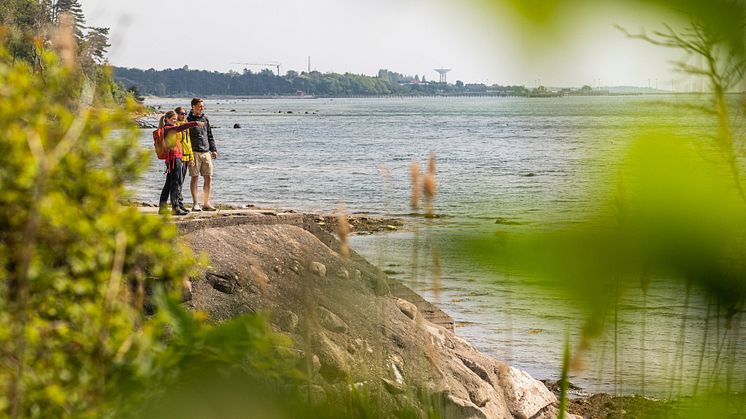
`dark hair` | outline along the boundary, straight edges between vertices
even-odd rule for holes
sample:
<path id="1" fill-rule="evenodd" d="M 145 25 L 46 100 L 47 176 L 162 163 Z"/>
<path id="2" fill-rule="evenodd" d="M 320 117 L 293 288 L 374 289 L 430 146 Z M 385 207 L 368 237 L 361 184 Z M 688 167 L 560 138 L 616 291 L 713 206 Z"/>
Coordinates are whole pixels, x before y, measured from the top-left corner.
<path id="1" fill-rule="evenodd" d="M 178 114 L 185 113 L 186 111 L 186 109 L 184 107 L 180 106 L 174 109 L 174 111 Z"/>
<path id="2" fill-rule="evenodd" d="M 191 100 L 191 106 L 193 107 L 201 102 L 203 102 L 205 101 L 201 98 L 196 98 L 196 97 Z"/>

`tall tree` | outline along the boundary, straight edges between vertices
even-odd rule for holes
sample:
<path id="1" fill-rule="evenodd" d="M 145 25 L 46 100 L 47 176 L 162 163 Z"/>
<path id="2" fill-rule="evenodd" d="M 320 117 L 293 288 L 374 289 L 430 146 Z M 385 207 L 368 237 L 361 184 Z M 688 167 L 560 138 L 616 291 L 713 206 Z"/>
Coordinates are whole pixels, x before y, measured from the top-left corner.
<path id="1" fill-rule="evenodd" d="M 76 40 L 81 46 L 85 39 L 84 33 L 85 27 L 85 17 L 79 0 L 58 0 L 51 2 L 50 13 L 52 24 L 58 24 L 62 14 L 68 14 L 74 19 L 74 32 Z"/>
<path id="2" fill-rule="evenodd" d="M 98 64 L 103 64 L 106 60 L 106 54 L 107 50 L 110 46 L 108 36 L 109 32 L 109 28 L 97 27 L 90 27 L 85 37 L 82 53 L 82 58 L 89 60 L 93 63 Z"/>

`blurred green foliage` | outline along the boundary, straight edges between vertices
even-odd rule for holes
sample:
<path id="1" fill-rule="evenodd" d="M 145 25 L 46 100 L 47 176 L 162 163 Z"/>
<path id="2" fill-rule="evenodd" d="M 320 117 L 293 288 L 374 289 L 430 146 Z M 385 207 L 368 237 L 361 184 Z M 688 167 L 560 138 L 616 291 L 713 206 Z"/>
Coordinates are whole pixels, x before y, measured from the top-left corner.
<path id="1" fill-rule="evenodd" d="M 119 200 L 126 197 L 124 182 L 142 173 L 148 158 L 137 144 L 137 131 L 132 128 L 129 115 L 136 105 L 129 101 L 123 109 L 111 105 L 111 92 L 96 90 L 108 84 L 96 85 L 73 67 L 61 65 L 55 53 L 38 50 L 44 72 L 35 72 L 26 61 L 13 61 L 4 48 L 0 48 L 0 143 L 5 151 L 0 158 L 0 304 L 2 355 L 0 410 L 12 417 L 44 417 L 100 416 L 115 372 L 145 361 L 163 333 L 163 321 L 146 321 L 142 309 L 146 282 L 151 274 L 174 290 L 190 270 L 190 253 L 176 243 L 176 230 L 161 220 L 142 216 L 135 208 L 121 207 Z"/>
<path id="2" fill-rule="evenodd" d="M 533 43 L 535 48 L 529 49 L 529 53 L 541 54 L 545 50 L 556 46 L 556 37 L 557 33 L 571 34 L 577 26 L 595 18 L 594 12 L 601 8 L 610 7 L 616 10 L 644 10 L 661 18 L 662 22 L 676 23 L 687 22 L 694 17 L 704 24 L 710 32 L 719 34 L 729 46 L 730 50 L 744 54 L 744 32 L 746 28 L 741 24 L 746 4 L 743 0 L 717 0 L 706 2 L 695 0 L 598 0 L 591 3 L 581 0 L 468 0 L 467 4 L 476 9 L 491 14 L 497 18 L 507 16 L 515 23 L 513 28 L 523 36 L 517 41 Z"/>
<path id="3" fill-rule="evenodd" d="M 725 352 L 740 346 L 741 319 L 746 303 L 746 200 L 741 183 L 743 168 L 742 120 L 730 105 L 726 92 L 743 82 L 746 59 L 746 2 L 725 0 L 712 2 L 646 0 L 598 3 L 632 7 L 649 6 L 662 10 L 671 24 L 652 31 L 627 35 L 661 46 L 679 49 L 685 57 L 674 66 L 688 77 L 699 77 L 709 81 L 710 102 L 705 106 L 690 106 L 712 117 L 712 131 L 707 135 L 693 138 L 692 133 L 669 127 L 638 126 L 636 137 L 619 139 L 628 145 L 613 175 L 597 181 L 608 186 L 598 189 L 614 191 L 610 199 L 598 205 L 599 212 L 589 215 L 585 223 L 552 229 L 524 227 L 510 228 L 456 242 L 470 249 L 469 257 L 497 272 L 542 279 L 530 282 L 537 292 L 548 291 L 560 295 L 563 301 L 585 313 L 580 341 L 574 345 L 575 357 L 599 338 L 606 327 L 614 327 L 614 316 L 622 315 L 617 304 L 624 293 L 639 289 L 643 294 L 664 282 L 682 284 L 717 309 L 706 310 L 716 326 L 725 325 L 712 371 L 701 370 L 694 386 L 694 400 L 681 400 L 681 413 L 687 417 L 742 417 L 744 410 L 743 378 L 735 367 L 736 358 Z M 580 1 L 507 1 L 474 0 L 475 4 L 496 14 L 508 11 L 519 17 L 522 30 L 536 31 L 525 39 L 533 45 L 531 53 L 539 53 L 554 30 L 572 31 L 572 26 L 592 17 L 582 12 L 588 4 Z M 697 395 L 697 384 L 713 377 L 702 391 Z M 576 15 L 574 20 L 555 19 L 561 11 L 561 16 Z M 563 366 L 563 380 L 571 360 L 567 358 Z"/>
<path id="4" fill-rule="evenodd" d="M 177 241 L 176 228 L 161 217 L 144 216 L 136 208 L 120 205 L 128 196 L 124 184 L 133 181 L 147 166 L 150 153 L 139 146 L 139 134 L 130 117 L 139 107 L 130 99 L 121 107 L 114 102 L 105 70 L 100 83 L 88 78 L 74 63 L 60 62 L 57 54 L 37 47 L 42 70 L 34 70 L 25 60 L 14 60 L 0 45 L 0 144 L 4 151 L 0 157 L 0 287 L 0 417 L 141 417 L 191 377 L 236 377 L 251 385 L 242 389 L 248 392 L 266 383 L 298 380 L 300 376 L 275 349 L 290 344 L 269 330 L 263 318 L 251 316 L 211 326 L 180 308 L 181 284 L 202 260 Z M 147 316 L 145 306 L 155 307 L 155 315 Z M 276 397 L 290 393 L 285 390 L 272 393 Z"/>

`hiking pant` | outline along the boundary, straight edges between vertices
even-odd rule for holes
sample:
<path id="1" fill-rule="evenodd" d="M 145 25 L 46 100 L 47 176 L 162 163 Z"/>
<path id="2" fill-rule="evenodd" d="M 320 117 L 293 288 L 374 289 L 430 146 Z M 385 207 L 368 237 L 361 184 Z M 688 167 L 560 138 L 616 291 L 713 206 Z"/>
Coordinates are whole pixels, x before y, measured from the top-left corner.
<path id="1" fill-rule="evenodd" d="M 171 169 L 167 174 L 165 183 L 160 196 L 160 203 L 163 203 L 167 201 L 170 196 L 171 207 L 175 207 L 179 205 L 179 200 L 178 202 L 182 180 L 182 164 L 181 159 L 176 159 L 171 163 L 172 165 Z"/>
<path id="2" fill-rule="evenodd" d="M 186 162 L 182 161 L 181 178 L 180 176 L 179 184 L 179 188 L 178 201 L 177 205 L 182 206 L 184 206 L 184 202 L 182 192 L 183 188 L 183 184 L 187 176 L 189 167 L 189 162 Z"/>

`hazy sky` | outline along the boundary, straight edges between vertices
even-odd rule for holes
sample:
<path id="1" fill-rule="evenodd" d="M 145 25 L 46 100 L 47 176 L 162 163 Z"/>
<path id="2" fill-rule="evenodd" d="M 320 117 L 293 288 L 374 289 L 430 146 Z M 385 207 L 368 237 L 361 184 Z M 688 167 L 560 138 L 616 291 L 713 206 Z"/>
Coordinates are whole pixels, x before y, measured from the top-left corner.
<path id="1" fill-rule="evenodd" d="M 466 1 L 422 0 L 294 0 L 130 1 L 81 0 L 88 25 L 111 27 L 110 63 L 118 66 L 161 69 L 188 66 L 192 69 L 241 71 L 244 66 L 234 62 L 259 63 L 280 62 L 283 75 L 288 70 L 305 71 L 310 57 L 312 70 L 373 75 L 382 68 L 411 75 L 425 75 L 429 81 L 438 78 L 435 68 L 451 68 L 447 81 L 517 84 L 529 86 L 632 85 L 670 89 L 673 81 L 677 88 L 687 82 L 671 72 L 667 60 L 679 58 L 674 52 L 627 38 L 612 25 L 618 23 L 632 30 L 661 28 L 664 17 L 641 11 L 608 8 L 555 16 L 550 19 L 559 27 L 515 25 L 515 15 L 479 8 Z M 248 66 L 253 71 L 260 71 L 262 66 Z M 536 42 L 527 41 L 533 34 Z"/>

